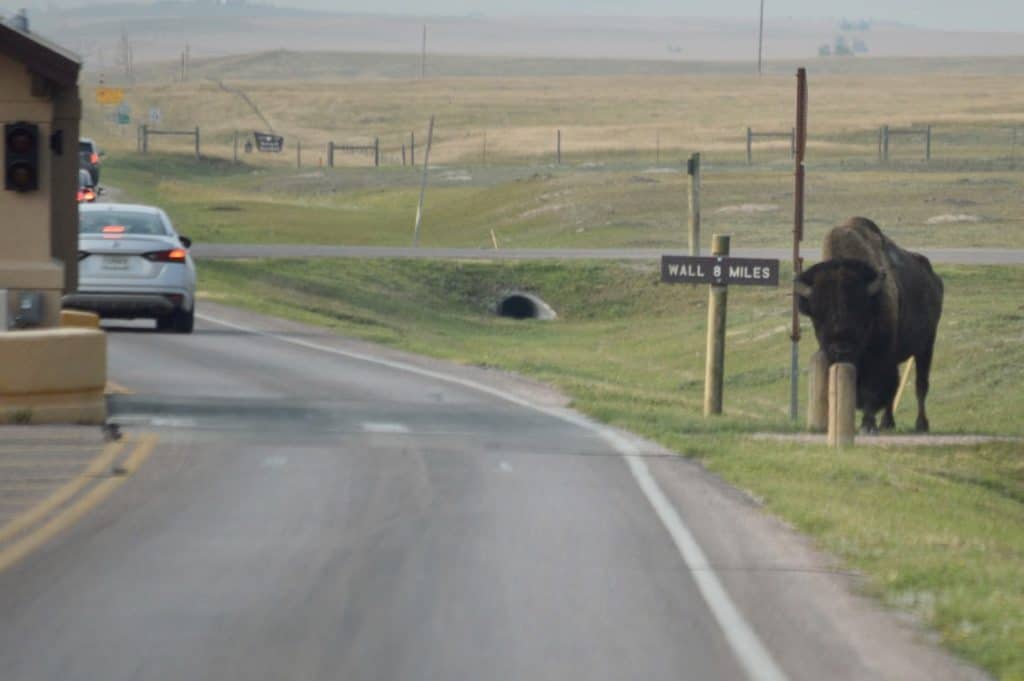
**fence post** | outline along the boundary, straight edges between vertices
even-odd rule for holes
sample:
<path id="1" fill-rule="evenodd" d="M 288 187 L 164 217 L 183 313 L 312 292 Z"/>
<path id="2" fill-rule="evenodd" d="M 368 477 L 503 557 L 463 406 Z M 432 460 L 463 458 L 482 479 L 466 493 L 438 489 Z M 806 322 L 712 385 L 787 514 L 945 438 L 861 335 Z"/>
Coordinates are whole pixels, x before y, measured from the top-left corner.
<path id="1" fill-rule="evenodd" d="M 334 145 L 333 141 L 328 141 L 327 159 L 328 167 L 333 169 L 334 165 Z"/>
<path id="2" fill-rule="evenodd" d="M 406 145 L 404 142 L 401 146 L 402 167 L 406 167 Z"/>
<path id="3" fill-rule="evenodd" d="M 708 320 L 704 404 L 704 417 L 722 414 L 725 338 L 727 298 L 728 287 L 724 285 L 719 286 L 712 284 L 709 288 Z M 712 239 L 712 256 L 728 256 L 730 249 L 730 236 L 715 234 Z"/>
<path id="4" fill-rule="evenodd" d="M 926 161 L 931 161 L 932 139 L 932 126 L 928 125 L 926 129 Z"/>
<path id="5" fill-rule="evenodd" d="M 885 124 L 882 129 L 883 131 L 883 160 L 887 163 L 889 160 L 889 143 L 890 139 L 889 126 Z"/>
<path id="6" fill-rule="evenodd" d="M 375 167 L 379 167 L 380 163 L 379 137 L 376 137 L 374 144 L 374 153 Z"/>
<path id="7" fill-rule="evenodd" d="M 142 153 L 144 154 L 148 153 L 148 125 L 143 123 L 142 128 Z"/>
<path id="8" fill-rule="evenodd" d="M 828 445 L 833 448 L 851 447 L 854 443 L 856 399 L 856 369 L 854 365 L 849 363 L 838 363 L 831 366 L 829 371 L 828 404 Z"/>
<path id="9" fill-rule="evenodd" d="M 746 148 L 747 164 L 752 166 L 752 129 L 749 127 L 747 127 L 746 136 Z"/>
<path id="10" fill-rule="evenodd" d="M 823 351 L 817 350 L 810 359 L 808 382 L 808 395 L 807 428 L 810 432 L 825 432 L 828 426 L 828 398 L 829 390 L 828 386 L 829 368 L 828 358 Z"/>
<path id="11" fill-rule="evenodd" d="M 561 130 L 558 128 L 556 138 L 556 163 L 561 166 Z"/>
<path id="12" fill-rule="evenodd" d="M 687 166 L 689 179 L 688 188 L 689 210 L 688 220 L 689 236 L 689 255 L 694 256 L 700 256 L 700 224 L 701 220 L 700 201 L 700 188 L 701 182 L 700 153 L 693 153 L 689 159 Z"/>
<path id="13" fill-rule="evenodd" d="M 200 151 L 200 128 L 196 125 L 195 132 L 195 154 L 197 160 L 201 158 Z"/>

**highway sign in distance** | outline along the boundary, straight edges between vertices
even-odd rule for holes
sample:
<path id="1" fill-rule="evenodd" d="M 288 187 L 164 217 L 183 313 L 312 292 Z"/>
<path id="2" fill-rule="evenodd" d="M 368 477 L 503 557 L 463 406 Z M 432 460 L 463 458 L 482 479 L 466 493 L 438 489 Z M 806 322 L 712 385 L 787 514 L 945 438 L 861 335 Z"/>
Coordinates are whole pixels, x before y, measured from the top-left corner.
<path id="1" fill-rule="evenodd" d="M 157 107 L 150 107 L 148 114 L 148 119 L 150 123 L 155 124 L 160 123 L 162 118 L 160 109 Z"/>
<path id="2" fill-rule="evenodd" d="M 662 264 L 662 283 L 706 283 L 720 286 L 734 284 L 738 285 L 779 286 L 779 260 L 750 258 L 737 258 L 725 256 L 715 257 L 681 256 L 663 255 Z"/>
<path id="3" fill-rule="evenodd" d="M 99 104 L 106 105 L 113 105 L 120 104 L 124 98 L 124 92 L 122 88 L 109 87 L 101 86 L 96 89 L 96 100 Z"/>

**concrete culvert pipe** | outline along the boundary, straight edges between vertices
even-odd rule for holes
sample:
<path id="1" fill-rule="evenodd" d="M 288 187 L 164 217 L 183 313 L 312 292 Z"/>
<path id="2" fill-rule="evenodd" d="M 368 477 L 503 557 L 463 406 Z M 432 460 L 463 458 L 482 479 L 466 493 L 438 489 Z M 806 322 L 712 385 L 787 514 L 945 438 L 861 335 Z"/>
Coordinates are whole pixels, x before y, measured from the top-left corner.
<path id="1" fill-rule="evenodd" d="M 532 294 L 520 292 L 514 292 L 505 295 L 500 299 L 496 307 L 496 312 L 499 316 L 517 319 L 527 319 L 550 320 L 557 318 L 555 311 L 545 302 Z"/>

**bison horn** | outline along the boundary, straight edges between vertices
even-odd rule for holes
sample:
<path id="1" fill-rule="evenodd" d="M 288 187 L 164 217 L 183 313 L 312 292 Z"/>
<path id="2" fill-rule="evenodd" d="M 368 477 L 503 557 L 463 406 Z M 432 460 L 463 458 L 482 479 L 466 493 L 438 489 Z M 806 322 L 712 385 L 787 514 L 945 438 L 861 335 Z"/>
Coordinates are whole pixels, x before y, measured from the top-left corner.
<path id="1" fill-rule="evenodd" d="M 794 279 L 793 285 L 795 293 L 801 297 L 808 298 L 811 296 L 812 290 L 811 286 L 799 279 Z"/>
<path id="2" fill-rule="evenodd" d="M 880 272 L 868 285 L 867 290 L 868 294 L 872 296 L 877 295 L 881 290 L 886 277 L 886 272 Z"/>

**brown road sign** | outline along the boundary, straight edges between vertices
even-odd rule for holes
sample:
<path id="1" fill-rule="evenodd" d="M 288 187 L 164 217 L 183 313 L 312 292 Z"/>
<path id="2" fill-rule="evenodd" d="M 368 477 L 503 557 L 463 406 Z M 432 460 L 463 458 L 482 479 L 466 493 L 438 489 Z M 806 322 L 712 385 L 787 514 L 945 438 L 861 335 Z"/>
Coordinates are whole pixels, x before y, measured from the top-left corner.
<path id="1" fill-rule="evenodd" d="M 779 286 L 779 260 L 750 258 L 679 256 L 663 255 L 661 266 L 663 283 L 706 283 L 720 286 L 734 284 L 738 285 Z"/>

